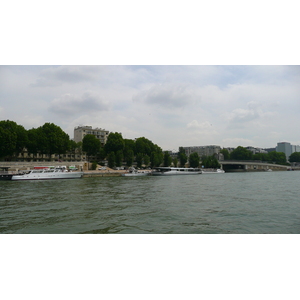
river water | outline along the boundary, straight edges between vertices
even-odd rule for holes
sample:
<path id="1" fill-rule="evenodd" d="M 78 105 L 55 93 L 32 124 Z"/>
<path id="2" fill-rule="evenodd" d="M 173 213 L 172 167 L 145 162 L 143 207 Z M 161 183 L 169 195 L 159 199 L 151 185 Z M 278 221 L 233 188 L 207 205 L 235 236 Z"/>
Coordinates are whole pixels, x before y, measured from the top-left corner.
<path id="1" fill-rule="evenodd" d="M 269 172 L 210 174 L 194 176 L 138 177 L 100 177 L 69 180 L 15 182 L 11 181 L 0 181 L 0 233 L 37 234 L 83 233 L 114 234 L 246 234 L 295 234 L 300 233 L 300 172 Z"/>

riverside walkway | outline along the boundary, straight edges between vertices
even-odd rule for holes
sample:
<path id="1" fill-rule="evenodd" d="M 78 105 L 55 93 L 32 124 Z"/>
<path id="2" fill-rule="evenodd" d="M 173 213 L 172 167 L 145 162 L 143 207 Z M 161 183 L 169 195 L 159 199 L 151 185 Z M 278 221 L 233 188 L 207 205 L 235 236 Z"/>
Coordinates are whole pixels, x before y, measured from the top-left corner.
<path id="1" fill-rule="evenodd" d="M 221 168 L 225 170 L 225 172 L 247 172 L 262 171 L 266 171 L 270 170 L 275 171 L 286 171 L 292 167 L 289 166 L 281 165 L 270 163 L 258 161 L 243 161 L 227 160 L 225 161 L 219 161 L 220 165 L 221 163 Z"/>

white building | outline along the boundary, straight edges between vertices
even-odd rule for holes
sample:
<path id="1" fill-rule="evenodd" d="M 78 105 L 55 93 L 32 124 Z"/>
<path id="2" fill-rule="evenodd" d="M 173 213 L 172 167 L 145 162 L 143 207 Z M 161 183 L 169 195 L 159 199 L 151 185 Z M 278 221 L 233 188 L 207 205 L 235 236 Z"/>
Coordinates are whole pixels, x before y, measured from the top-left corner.
<path id="1" fill-rule="evenodd" d="M 189 156 L 189 155 L 196 152 L 199 156 L 200 158 L 203 156 L 211 156 L 215 154 L 219 154 L 221 150 L 221 147 L 219 146 L 214 145 L 211 145 L 207 146 L 199 146 L 185 147 L 181 147 L 184 149 L 187 156 L 188 158 Z"/>
<path id="2" fill-rule="evenodd" d="M 85 135 L 90 134 L 94 135 L 98 139 L 99 139 L 102 145 L 102 147 L 106 143 L 109 132 L 104 129 L 98 128 L 94 128 L 93 130 L 92 126 L 79 126 L 74 128 L 74 141 L 77 142 L 81 142 L 83 139 Z"/>
<path id="3" fill-rule="evenodd" d="M 284 152 L 286 156 L 287 160 L 288 160 L 290 155 L 295 152 L 300 152 L 300 146 L 298 145 L 291 145 L 290 143 L 286 142 L 281 142 L 277 143 L 276 151 L 279 152 Z"/>
<path id="4" fill-rule="evenodd" d="M 267 151 L 261 148 L 249 146 L 245 148 L 250 151 L 254 154 L 265 153 L 265 154 L 268 153 Z"/>

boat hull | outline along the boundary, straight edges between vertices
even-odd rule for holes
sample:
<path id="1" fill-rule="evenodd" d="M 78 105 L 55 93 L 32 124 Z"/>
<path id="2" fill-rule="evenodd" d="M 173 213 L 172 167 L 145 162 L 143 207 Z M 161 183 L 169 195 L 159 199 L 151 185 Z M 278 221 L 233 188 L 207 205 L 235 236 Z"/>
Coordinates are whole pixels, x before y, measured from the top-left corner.
<path id="1" fill-rule="evenodd" d="M 12 176 L 11 180 L 15 181 L 30 180 L 45 180 L 64 179 L 75 179 L 80 178 L 83 176 L 83 172 L 61 172 L 63 173 L 43 174 L 45 173 L 37 174 L 31 174 L 33 173 L 21 175 L 16 175 Z"/>
<path id="2" fill-rule="evenodd" d="M 155 168 L 155 169 L 152 173 L 153 176 L 164 176 L 181 175 L 197 175 L 201 174 L 201 170 L 199 169 L 187 168 L 183 168 L 159 167 L 160 168 Z"/>
<path id="3" fill-rule="evenodd" d="M 14 174 L 0 174 L 0 180 L 11 180 L 13 175 Z"/>
<path id="4" fill-rule="evenodd" d="M 201 174 L 224 174 L 225 172 L 225 171 L 221 169 L 216 169 L 218 170 L 202 170 Z"/>
<path id="5" fill-rule="evenodd" d="M 148 173 L 128 173 L 122 174 L 122 176 L 127 177 L 137 177 L 144 176 L 148 176 L 150 175 L 149 171 Z"/>

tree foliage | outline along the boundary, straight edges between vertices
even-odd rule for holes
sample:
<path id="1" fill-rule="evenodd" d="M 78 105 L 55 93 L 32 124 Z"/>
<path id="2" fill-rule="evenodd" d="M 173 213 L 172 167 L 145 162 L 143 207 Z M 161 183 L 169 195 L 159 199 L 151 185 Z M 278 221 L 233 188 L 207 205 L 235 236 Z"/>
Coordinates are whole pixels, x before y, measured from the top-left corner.
<path id="1" fill-rule="evenodd" d="M 296 152 L 292 153 L 289 157 L 289 161 L 292 162 L 300 162 L 300 152 Z"/>
<path id="2" fill-rule="evenodd" d="M 111 132 L 108 136 L 107 141 L 104 147 L 105 150 L 107 154 L 111 153 L 112 152 L 123 151 L 125 146 L 125 142 L 122 136 L 122 134 L 117 132 L 113 133 Z"/>
<path id="3" fill-rule="evenodd" d="M 126 161 L 126 165 L 129 167 L 132 166 L 134 158 L 134 151 L 130 149 L 126 151 L 124 155 L 125 161 Z"/>
<path id="4" fill-rule="evenodd" d="M 165 151 L 164 154 L 163 159 L 163 163 L 164 167 L 169 167 L 171 165 L 172 161 L 172 159 L 168 151 Z"/>
<path id="5" fill-rule="evenodd" d="M 88 135 L 85 135 L 82 141 L 82 149 L 85 153 L 86 151 L 87 156 L 96 156 L 100 151 L 101 144 L 100 140 L 95 137 L 95 136 L 91 134 L 86 134 Z"/>
<path id="6" fill-rule="evenodd" d="M 139 168 L 141 168 L 143 163 L 143 154 L 142 153 L 138 153 L 136 156 L 136 161 L 138 169 Z"/>
<path id="7" fill-rule="evenodd" d="M 150 157 L 146 154 L 143 158 L 144 164 L 147 168 L 148 167 L 150 163 Z"/>
<path id="8" fill-rule="evenodd" d="M 278 164 L 286 164 L 287 162 L 285 153 L 281 152 L 271 151 L 273 152 L 269 152 L 268 155 L 269 161 L 274 162 Z"/>
<path id="9" fill-rule="evenodd" d="M 253 155 L 252 152 L 241 146 L 238 146 L 237 148 L 230 153 L 230 158 L 236 160 L 251 160 Z"/>
<path id="10" fill-rule="evenodd" d="M 200 158 L 198 154 L 199 153 L 193 152 L 195 153 L 191 153 L 189 157 L 189 163 L 190 167 L 194 168 L 198 168 L 199 166 Z"/>
<path id="11" fill-rule="evenodd" d="M 0 157 L 11 156 L 15 153 L 19 153 L 22 152 L 28 142 L 28 137 L 27 132 L 24 128 L 23 126 L 19 125 L 15 122 L 8 120 L 4 121 L 0 121 Z"/>
<path id="12" fill-rule="evenodd" d="M 217 159 L 213 156 L 202 157 L 202 161 L 201 163 L 203 167 L 204 165 L 204 168 L 213 168 L 215 169 L 220 168 L 220 165 Z"/>
<path id="13" fill-rule="evenodd" d="M 181 167 L 184 167 L 188 159 L 184 149 L 183 147 L 179 147 L 178 157 Z"/>
<path id="14" fill-rule="evenodd" d="M 151 161 L 151 168 L 155 167 L 159 167 L 162 164 L 163 160 L 163 153 L 160 151 L 155 151 L 153 152 L 152 152 L 150 157 Z"/>
<path id="15" fill-rule="evenodd" d="M 115 154 L 114 152 L 110 152 L 107 157 L 108 161 L 108 165 L 110 168 L 114 168 L 115 166 Z"/>
<path id="16" fill-rule="evenodd" d="M 119 150 L 120 151 L 117 151 L 115 155 L 116 161 L 116 167 L 120 167 L 122 166 L 123 158 L 123 151 Z"/>
<path id="17" fill-rule="evenodd" d="M 230 154 L 228 150 L 227 149 L 223 149 L 219 152 L 223 154 L 224 158 L 224 160 L 228 160 L 230 158 Z"/>

